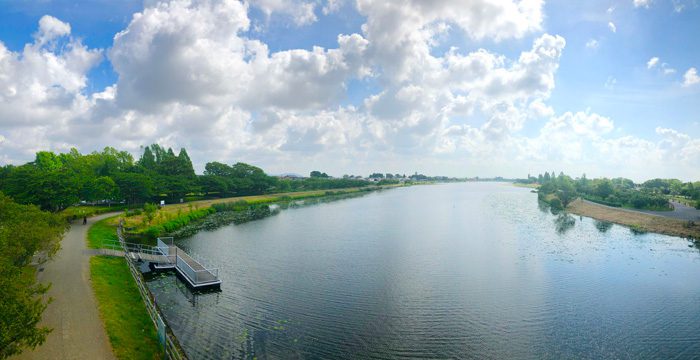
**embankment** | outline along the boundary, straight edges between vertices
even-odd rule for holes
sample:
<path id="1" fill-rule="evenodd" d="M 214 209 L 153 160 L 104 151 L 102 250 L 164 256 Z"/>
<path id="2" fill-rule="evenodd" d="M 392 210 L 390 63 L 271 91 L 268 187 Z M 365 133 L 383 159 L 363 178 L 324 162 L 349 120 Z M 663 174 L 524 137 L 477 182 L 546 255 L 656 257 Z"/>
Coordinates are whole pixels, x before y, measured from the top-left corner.
<path id="1" fill-rule="evenodd" d="M 610 207 L 576 199 L 567 206 L 566 210 L 571 213 L 576 214 L 631 227 L 632 229 L 669 235 L 695 239 L 700 239 L 700 224 L 656 215 L 652 215 L 630 210 Z"/>

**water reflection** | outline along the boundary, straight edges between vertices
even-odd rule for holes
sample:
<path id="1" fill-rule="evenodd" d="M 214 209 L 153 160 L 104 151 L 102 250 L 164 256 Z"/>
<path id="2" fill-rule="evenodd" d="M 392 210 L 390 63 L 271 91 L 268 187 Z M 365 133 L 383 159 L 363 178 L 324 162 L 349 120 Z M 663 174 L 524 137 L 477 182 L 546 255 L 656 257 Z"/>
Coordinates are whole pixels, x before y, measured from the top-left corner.
<path id="1" fill-rule="evenodd" d="M 624 226 L 615 227 L 561 213 L 556 216 L 529 191 L 499 184 L 459 184 L 403 188 L 353 199 L 309 206 L 309 200 L 266 219 L 228 226 L 176 241 L 180 246 L 203 256 L 221 268 L 222 290 L 219 294 L 194 295 L 176 287 L 176 278 L 158 277 L 148 283 L 169 323 L 191 359 L 278 359 L 515 358 L 688 358 L 700 352 L 700 284 L 690 275 L 700 273 L 700 254 L 683 239 L 654 234 L 635 236 Z"/>
<path id="2" fill-rule="evenodd" d="M 561 212 L 554 221 L 555 223 L 557 233 L 561 235 L 565 233 L 575 226 L 576 221 L 574 217 L 565 212 Z"/>
<path id="3" fill-rule="evenodd" d="M 604 233 L 605 233 L 610 230 L 613 226 L 614 224 L 610 222 L 604 221 L 594 220 L 595 227 L 597 228 L 599 232 Z"/>

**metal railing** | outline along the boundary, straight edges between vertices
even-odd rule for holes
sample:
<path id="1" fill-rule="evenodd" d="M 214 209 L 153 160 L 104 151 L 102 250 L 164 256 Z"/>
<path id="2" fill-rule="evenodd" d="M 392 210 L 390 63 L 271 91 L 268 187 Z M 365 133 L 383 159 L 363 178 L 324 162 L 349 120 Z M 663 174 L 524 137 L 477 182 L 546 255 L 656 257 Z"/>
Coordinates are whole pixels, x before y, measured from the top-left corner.
<path id="1" fill-rule="evenodd" d="M 162 253 L 167 255 L 170 260 L 174 262 L 176 267 L 184 273 L 184 275 L 194 282 L 194 285 L 202 283 L 212 282 L 218 280 L 219 268 L 208 268 L 199 260 L 195 259 L 184 251 L 180 252 L 178 247 L 174 245 L 174 239 L 171 237 L 157 238 L 157 248 L 161 249 Z M 194 262 L 203 268 L 198 270 L 193 268 L 190 262 Z M 170 249 L 175 248 L 175 253 L 171 256 Z"/>
<path id="2" fill-rule="evenodd" d="M 118 238 L 124 252 L 129 269 L 136 283 L 149 315 L 160 337 L 163 336 L 164 349 L 166 358 L 173 360 L 184 360 L 188 359 L 181 347 L 177 339 L 165 322 L 157 305 L 153 296 L 146 286 L 145 281 L 141 273 L 128 257 L 127 244 L 124 240 L 122 232 L 123 225 L 121 222 L 117 229 Z"/>

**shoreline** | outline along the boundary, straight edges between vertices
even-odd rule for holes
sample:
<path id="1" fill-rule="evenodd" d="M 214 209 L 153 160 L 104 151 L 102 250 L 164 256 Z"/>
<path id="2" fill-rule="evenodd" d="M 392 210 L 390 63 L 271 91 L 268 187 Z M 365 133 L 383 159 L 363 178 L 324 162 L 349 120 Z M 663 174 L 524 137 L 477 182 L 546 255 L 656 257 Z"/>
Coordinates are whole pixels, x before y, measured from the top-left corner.
<path id="1" fill-rule="evenodd" d="M 584 201 L 579 198 L 570 203 L 566 208 L 567 212 L 574 214 L 629 227 L 635 230 L 638 230 L 691 239 L 697 243 L 700 238 L 700 224 L 662 216 L 663 215 L 654 215 L 631 210 L 614 208 L 599 204 Z"/>

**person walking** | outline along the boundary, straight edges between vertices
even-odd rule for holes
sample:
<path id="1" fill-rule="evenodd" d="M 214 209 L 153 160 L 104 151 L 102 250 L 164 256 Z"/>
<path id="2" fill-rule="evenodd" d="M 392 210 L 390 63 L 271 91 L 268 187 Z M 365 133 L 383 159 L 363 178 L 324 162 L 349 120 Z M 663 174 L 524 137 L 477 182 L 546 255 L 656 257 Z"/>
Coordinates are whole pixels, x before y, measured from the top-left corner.
<path id="1" fill-rule="evenodd" d="M 86 225 L 87 223 L 87 218 L 85 215 L 83 218 L 83 225 Z"/>

